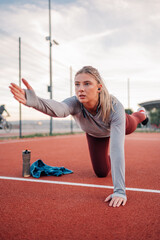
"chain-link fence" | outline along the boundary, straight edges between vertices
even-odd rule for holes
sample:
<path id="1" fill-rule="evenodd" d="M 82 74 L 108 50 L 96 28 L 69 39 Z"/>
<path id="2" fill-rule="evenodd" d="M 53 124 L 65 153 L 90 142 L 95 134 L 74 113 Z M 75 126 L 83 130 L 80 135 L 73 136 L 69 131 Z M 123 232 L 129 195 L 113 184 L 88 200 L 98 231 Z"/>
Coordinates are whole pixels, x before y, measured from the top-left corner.
<path id="1" fill-rule="evenodd" d="M 1 85 L 0 90 L 0 104 L 5 104 L 6 107 L 11 117 L 7 119 L 12 123 L 12 134 L 18 134 L 19 126 L 19 103 L 13 99 L 12 95 L 9 90 L 10 81 L 19 84 L 19 40 L 3 31 L 0 35 L 1 39 L 0 73 L 0 81 Z M 38 96 L 49 99 L 50 97 L 48 90 L 48 86 L 50 85 L 49 66 L 49 52 L 48 43 L 44 40 L 43 44 L 37 46 L 36 43 L 31 45 L 23 39 L 21 41 L 21 73 L 22 77 L 29 81 L 30 84 L 33 88 Z M 138 103 L 151 100 L 154 92 L 155 99 L 159 99 L 160 81 L 154 81 L 154 79 L 150 79 L 150 81 L 140 80 L 138 81 L 133 78 L 126 79 L 109 76 L 102 75 L 103 78 L 109 91 L 121 101 L 125 108 L 131 108 L 135 112 Z M 53 45 L 52 48 L 53 57 L 52 62 L 53 98 L 58 101 L 60 101 L 74 94 L 74 75 L 78 69 L 72 69 L 72 78 L 71 75 L 71 66 L 68 66 L 58 61 L 54 57 L 54 50 L 59 47 Z M 50 117 L 32 109 L 24 106 L 22 106 L 22 134 L 33 133 L 38 132 L 45 133 L 49 132 Z M 70 116 L 65 119 L 53 119 L 53 133 L 60 132 L 80 131 L 79 127 L 73 121 Z M 4 133 L 2 128 L 0 130 L 0 136 Z"/>

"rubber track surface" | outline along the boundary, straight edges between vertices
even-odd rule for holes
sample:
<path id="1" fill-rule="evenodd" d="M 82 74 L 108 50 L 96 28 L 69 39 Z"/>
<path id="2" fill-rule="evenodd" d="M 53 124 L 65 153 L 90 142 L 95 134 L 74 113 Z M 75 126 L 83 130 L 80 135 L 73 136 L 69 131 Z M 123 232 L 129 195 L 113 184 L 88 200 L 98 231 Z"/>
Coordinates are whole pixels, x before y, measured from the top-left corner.
<path id="1" fill-rule="evenodd" d="M 147 239 L 158 240 L 160 227 L 159 210 L 160 195 L 156 193 L 150 193 L 127 191 L 128 200 L 125 207 L 115 208 L 111 208 L 104 201 L 105 197 L 110 194 L 112 190 L 106 189 L 61 185 L 33 182 L 15 181 L 2 179 L 0 182 L 0 239 L 3 240 L 43 240 L 54 239 L 71 240 L 80 240 L 84 239 L 89 240 L 95 239 L 102 240 L 117 240 L 129 239 L 138 240 Z M 27 148 L 31 149 L 32 155 L 31 163 L 41 158 L 46 164 L 53 166 L 63 166 L 74 171 L 74 173 L 60 177 L 40 177 L 41 180 L 61 181 L 70 182 L 86 183 L 112 186 L 111 174 L 106 178 L 97 178 L 93 172 L 89 156 L 86 139 L 84 134 L 78 134 L 80 135 L 31 139 L 23 140 L 0 141 L 0 176 L 18 177 L 22 177 L 22 150 Z M 125 147 L 126 163 L 126 186 L 134 188 L 160 189 L 160 134 L 150 133 L 135 133 L 126 137 Z"/>

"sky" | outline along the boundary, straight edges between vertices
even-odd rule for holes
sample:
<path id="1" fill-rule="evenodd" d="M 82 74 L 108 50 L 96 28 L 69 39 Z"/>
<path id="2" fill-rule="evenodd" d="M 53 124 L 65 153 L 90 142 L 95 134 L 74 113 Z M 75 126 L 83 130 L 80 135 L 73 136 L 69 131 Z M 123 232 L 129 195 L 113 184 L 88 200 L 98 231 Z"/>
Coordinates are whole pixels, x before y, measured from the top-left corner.
<path id="1" fill-rule="evenodd" d="M 91 0 L 51 0 L 52 38 L 57 41 L 60 45 L 52 45 L 53 90 L 53 99 L 60 101 L 74 94 L 74 83 L 70 84 L 70 67 L 72 67 L 72 82 L 74 79 L 74 74 L 82 67 L 86 65 L 90 65 L 98 69 L 110 93 L 114 95 L 121 101 L 125 108 L 128 108 L 128 87 L 127 83 L 129 82 L 129 107 L 136 111 L 138 104 L 142 102 L 156 100 L 160 99 L 160 7 L 160 0 Z M 48 4 L 48 0 L 10 0 L 0 1 L 0 103 L 5 105 L 11 116 L 8 120 L 18 120 L 19 116 L 19 105 L 13 98 L 8 87 L 11 81 L 19 84 L 19 38 L 21 38 L 21 76 L 27 79 L 35 91 L 37 95 L 43 98 L 49 98 L 49 94 L 46 89 L 49 84 L 49 42 L 45 39 L 49 34 L 49 25 Z M 49 117 L 30 108 L 22 106 L 22 119 L 47 119 Z M 69 87 L 72 86 L 72 94 Z"/>

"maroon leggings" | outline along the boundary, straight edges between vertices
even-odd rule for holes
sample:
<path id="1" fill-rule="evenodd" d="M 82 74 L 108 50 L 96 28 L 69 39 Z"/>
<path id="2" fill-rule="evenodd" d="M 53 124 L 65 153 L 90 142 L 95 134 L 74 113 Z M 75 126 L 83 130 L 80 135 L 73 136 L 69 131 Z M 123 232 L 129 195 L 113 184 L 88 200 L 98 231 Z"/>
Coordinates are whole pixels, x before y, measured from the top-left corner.
<path id="1" fill-rule="evenodd" d="M 108 154 L 109 146 L 109 137 L 103 138 L 98 138 L 91 136 L 88 134 L 86 134 L 87 138 L 90 155 L 92 164 L 95 174 L 99 177 L 106 177 L 110 171 L 111 168 L 110 157 Z M 131 133 L 135 131 L 137 127 L 138 124 L 145 120 L 146 117 L 145 114 L 139 113 L 140 112 L 136 112 L 131 115 L 126 114 L 126 135 Z"/>

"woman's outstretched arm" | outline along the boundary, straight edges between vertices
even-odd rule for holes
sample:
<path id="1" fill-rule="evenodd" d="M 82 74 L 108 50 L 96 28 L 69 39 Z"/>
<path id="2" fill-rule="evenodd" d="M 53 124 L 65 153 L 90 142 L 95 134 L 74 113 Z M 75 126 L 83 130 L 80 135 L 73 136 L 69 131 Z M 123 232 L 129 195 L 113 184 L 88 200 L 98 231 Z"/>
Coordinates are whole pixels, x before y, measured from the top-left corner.
<path id="1" fill-rule="evenodd" d="M 21 103 L 29 107 L 31 107 L 43 113 L 53 117 L 59 117 L 63 118 L 68 116 L 70 114 L 74 114 L 76 108 L 73 106 L 75 106 L 77 101 L 76 101 L 75 97 L 68 98 L 61 102 L 56 101 L 52 99 L 44 99 L 37 96 L 36 95 L 33 89 L 25 79 L 22 79 L 23 82 L 26 87 L 26 89 L 23 89 L 14 83 L 11 83 L 11 85 L 9 87 L 15 99 Z"/>

